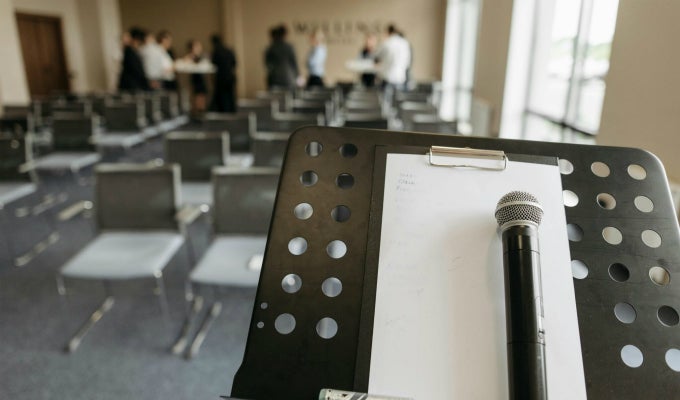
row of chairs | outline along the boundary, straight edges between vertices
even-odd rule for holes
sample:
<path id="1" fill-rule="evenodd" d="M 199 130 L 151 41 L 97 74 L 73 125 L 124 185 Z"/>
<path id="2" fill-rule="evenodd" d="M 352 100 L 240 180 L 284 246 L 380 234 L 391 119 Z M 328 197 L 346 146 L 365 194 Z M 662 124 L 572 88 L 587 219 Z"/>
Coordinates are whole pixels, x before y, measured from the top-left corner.
<path id="1" fill-rule="evenodd" d="M 213 168 L 211 175 L 214 203 L 211 213 L 214 237 L 210 246 L 199 260 L 195 260 L 193 246 L 186 230 L 205 210 L 199 207 L 183 205 L 181 188 L 180 165 L 151 163 L 142 165 L 122 164 L 100 164 L 95 168 L 96 186 L 93 213 L 100 233 L 60 269 L 57 278 L 58 290 L 61 295 L 66 295 L 66 279 L 103 281 L 107 290 L 103 302 L 69 341 L 65 349 L 71 352 L 76 350 L 85 336 L 100 318 L 114 306 L 114 299 L 109 282 L 148 279 L 154 281 L 163 314 L 167 316 L 168 307 L 163 279 L 163 270 L 184 246 L 193 268 L 187 278 L 186 301 L 191 302 L 179 337 L 173 347 L 173 352 L 180 354 L 186 350 L 188 358 L 196 355 L 211 323 L 221 311 L 221 302 L 215 301 L 194 338 L 189 337 L 203 303 L 202 288 L 217 286 L 253 287 L 257 285 L 266 243 L 266 238 L 275 199 L 279 172 L 277 168 L 257 167 L 245 168 L 223 167 Z"/>

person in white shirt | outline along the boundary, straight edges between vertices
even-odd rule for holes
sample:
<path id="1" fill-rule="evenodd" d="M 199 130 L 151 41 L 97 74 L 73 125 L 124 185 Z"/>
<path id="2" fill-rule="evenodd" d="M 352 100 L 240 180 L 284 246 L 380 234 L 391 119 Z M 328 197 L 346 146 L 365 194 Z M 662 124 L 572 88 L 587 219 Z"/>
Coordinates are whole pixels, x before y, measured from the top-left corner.
<path id="1" fill-rule="evenodd" d="M 166 52 L 163 56 L 164 60 L 163 63 L 164 73 L 162 85 L 163 89 L 171 91 L 177 91 L 178 88 L 175 75 L 174 66 L 174 54 L 172 48 L 173 41 L 171 33 L 166 30 L 161 30 L 156 36 L 156 40 L 158 44 Z"/>
<path id="2" fill-rule="evenodd" d="M 406 82 L 407 71 L 411 62 L 411 53 L 409 44 L 404 38 L 400 36 L 394 25 L 389 25 L 387 29 L 387 37 L 376 52 L 374 56 L 384 88 L 391 90 L 403 90 Z"/>
<path id="3" fill-rule="evenodd" d="M 166 50 L 157 43 L 153 34 L 147 34 L 144 46 L 140 49 L 145 73 L 152 89 L 160 89 L 162 81 L 168 77 L 168 73 L 172 73 L 172 62 Z"/>

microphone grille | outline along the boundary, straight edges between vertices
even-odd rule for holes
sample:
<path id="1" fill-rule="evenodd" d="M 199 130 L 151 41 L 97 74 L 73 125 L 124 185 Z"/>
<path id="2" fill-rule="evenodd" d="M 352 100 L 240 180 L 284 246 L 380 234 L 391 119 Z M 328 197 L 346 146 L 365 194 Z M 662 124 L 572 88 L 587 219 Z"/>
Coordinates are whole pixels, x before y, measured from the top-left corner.
<path id="1" fill-rule="evenodd" d="M 537 198 L 530 193 L 521 191 L 513 191 L 503 196 L 499 201 L 496 208 L 495 215 L 497 222 L 501 226 L 517 221 L 529 221 L 539 225 L 543 216 L 543 210 Z"/>

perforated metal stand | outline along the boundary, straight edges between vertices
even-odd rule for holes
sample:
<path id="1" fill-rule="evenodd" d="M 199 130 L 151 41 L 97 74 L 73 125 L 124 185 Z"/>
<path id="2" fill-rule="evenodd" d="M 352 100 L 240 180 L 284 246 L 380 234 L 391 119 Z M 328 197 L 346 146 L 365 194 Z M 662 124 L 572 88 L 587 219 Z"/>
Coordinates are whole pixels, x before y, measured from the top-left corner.
<path id="1" fill-rule="evenodd" d="M 315 399 L 324 387 L 361 391 L 367 391 L 372 331 L 372 321 L 381 221 L 380 204 L 375 204 L 374 190 L 380 190 L 381 168 L 384 174 L 384 162 L 375 158 L 382 146 L 446 146 L 504 150 L 511 153 L 560 157 L 563 187 L 579 199 L 573 207 L 565 207 L 571 236 L 570 249 L 576 278 L 574 282 L 588 397 L 592 399 L 636 399 L 671 398 L 680 393 L 680 370 L 675 357 L 680 353 L 679 309 L 680 305 L 680 243 L 678 225 L 662 164 L 652 154 L 635 149 L 546 143 L 352 129 L 309 127 L 298 130 L 291 138 L 282 174 L 244 359 L 233 383 L 232 397 L 251 399 Z M 632 306 L 634 313 L 615 313 L 616 305 Z"/>

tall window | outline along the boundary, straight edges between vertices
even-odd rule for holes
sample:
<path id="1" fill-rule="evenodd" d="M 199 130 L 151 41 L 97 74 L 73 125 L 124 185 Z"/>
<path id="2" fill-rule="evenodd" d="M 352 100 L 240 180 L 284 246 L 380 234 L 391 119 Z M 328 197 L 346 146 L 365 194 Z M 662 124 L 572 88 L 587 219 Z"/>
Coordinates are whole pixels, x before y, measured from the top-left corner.
<path id="1" fill-rule="evenodd" d="M 532 35 L 530 41 L 527 87 L 524 94 L 525 104 L 521 130 L 523 138 L 554 141 L 565 140 L 592 142 L 599 128 L 605 89 L 605 78 L 609 68 L 609 58 L 619 0 L 539 0 L 534 2 Z M 515 14 L 513 24 L 517 19 Z"/>
<path id="2" fill-rule="evenodd" d="M 478 25 L 481 0 L 448 0 L 447 9 L 445 41 L 443 75 L 443 81 L 444 91 L 441 108 L 443 117 L 447 119 L 455 119 L 464 126 L 470 119 L 476 50 L 478 31 Z"/>

